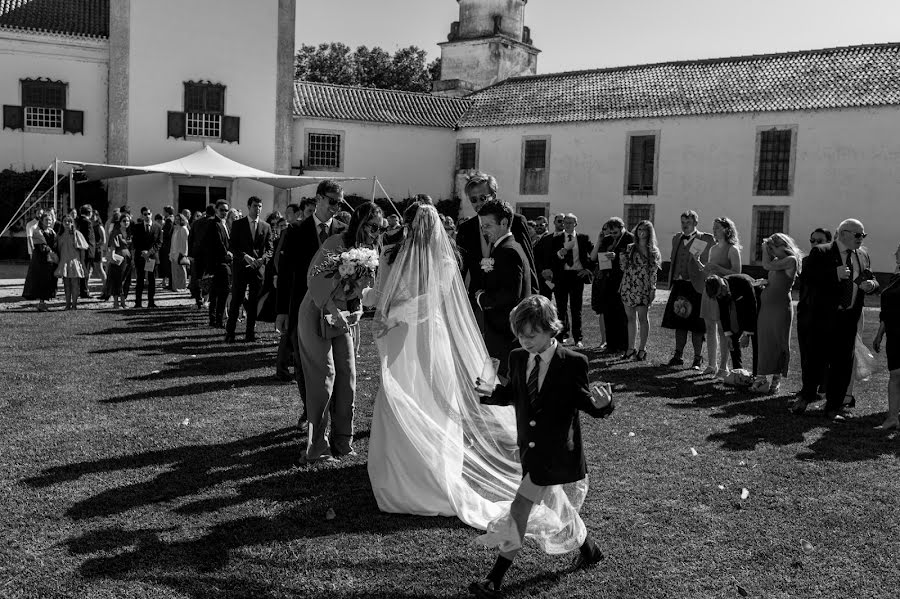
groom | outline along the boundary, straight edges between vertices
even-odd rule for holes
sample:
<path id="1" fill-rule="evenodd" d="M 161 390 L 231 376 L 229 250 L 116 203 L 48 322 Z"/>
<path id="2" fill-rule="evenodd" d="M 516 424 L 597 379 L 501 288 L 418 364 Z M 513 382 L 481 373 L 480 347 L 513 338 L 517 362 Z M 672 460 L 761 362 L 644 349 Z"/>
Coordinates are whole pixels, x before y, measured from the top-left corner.
<path id="1" fill-rule="evenodd" d="M 489 258 L 483 258 L 478 266 L 481 272 L 480 280 L 482 285 L 474 294 L 474 301 L 484 314 L 484 340 L 490 356 L 500 360 L 498 374 L 506 377 L 509 353 L 519 345 L 509 323 L 509 315 L 522 299 L 532 295 L 532 269 L 524 249 L 513 237 L 510 228 L 514 216 L 510 204 L 493 198 L 485 201 L 478 213 L 482 232 L 491 246 Z"/>

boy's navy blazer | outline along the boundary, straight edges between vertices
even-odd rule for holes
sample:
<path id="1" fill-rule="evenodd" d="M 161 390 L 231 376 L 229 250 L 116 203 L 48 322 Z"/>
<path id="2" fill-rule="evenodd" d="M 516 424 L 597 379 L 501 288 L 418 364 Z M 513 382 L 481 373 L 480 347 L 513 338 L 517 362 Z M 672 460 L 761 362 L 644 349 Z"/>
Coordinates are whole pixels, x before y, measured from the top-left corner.
<path id="1" fill-rule="evenodd" d="M 558 345 L 550 363 L 536 402 L 531 403 L 527 389 L 527 370 L 529 354 L 525 349 L 519 348 L 512 351 L 509 357 L 509 379 L 507 384 L 496 388 L 492 396 L 481 399 L 481 403 L 488 405 L 514 406 L 516 411 L 517 437 L 523 474 L 530 474 L 533 483 L 544 486 L 575 482 L 584 478 L 587 470 L 582 444 L 579 411 L 583 411 L 594 417 L 606 417 L 614 410 L 613 404 L 599 410 L 593 405 L 588 384 L 588 361 L 585 356 Z"/>

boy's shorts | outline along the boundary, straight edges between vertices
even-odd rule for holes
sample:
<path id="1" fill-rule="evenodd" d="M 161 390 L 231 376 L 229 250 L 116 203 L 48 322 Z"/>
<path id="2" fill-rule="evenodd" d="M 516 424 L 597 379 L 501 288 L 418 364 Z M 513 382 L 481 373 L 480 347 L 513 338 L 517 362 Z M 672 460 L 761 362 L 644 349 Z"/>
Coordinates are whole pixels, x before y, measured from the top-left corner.
<path id="1" fill-rule="evenodd" d="M 526 473 L 519 486 L 517 492 L 517 494 L 522 496 L 531 501 L 536 505 L 540 504 L 551 487 L 538 485 L 532 482 L 530 475 L 530 473 Z"/>

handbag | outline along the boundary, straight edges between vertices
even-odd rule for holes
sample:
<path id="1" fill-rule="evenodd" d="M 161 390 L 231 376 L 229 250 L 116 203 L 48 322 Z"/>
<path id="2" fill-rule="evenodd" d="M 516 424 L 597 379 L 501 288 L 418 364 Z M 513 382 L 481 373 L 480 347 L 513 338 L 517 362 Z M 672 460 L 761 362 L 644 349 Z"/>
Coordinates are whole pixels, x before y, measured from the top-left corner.
<path id="1" fill-rule="evenodd" d="M 59 258 L 57 254 L 57 253 L 52 250 L 50 250 L 47 256 L 47 259 L 48 263 L 54 264 L 58 264 L 59 262 Z"/>
<path id="2" fill-rule="evenodd" d="M 857 333 L 855 341 L 854 356 L 855 356 L 854 367 L 854 376 L 857 381 L 866 381 L 875 372 L 876 368 L 875 358 L 867 346 L 863 342 L 860 335 Z"/>
<path id="3" fill-rule="evenodd" d="M 112 252 L 110 255 L 110 259 L 113 264 L 117 266 L 121 266 L 125 259 L 122 255 Z"/>

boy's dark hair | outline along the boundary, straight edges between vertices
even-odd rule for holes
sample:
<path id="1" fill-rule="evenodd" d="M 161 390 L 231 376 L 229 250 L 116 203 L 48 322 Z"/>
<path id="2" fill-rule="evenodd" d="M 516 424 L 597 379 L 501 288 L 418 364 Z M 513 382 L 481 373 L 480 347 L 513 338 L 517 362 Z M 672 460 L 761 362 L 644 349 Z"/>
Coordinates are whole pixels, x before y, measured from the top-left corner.
<path id="1" fill-rule="evenodd" d="M 215 215 L 216 213 L 216 205 L 214 204 L 208 204 L 205 210 L 205 214 L 207 217 L 211 217 Z"/>
<path id="2" fill-rule="evenodd" d="M 317 187 L 316 192 L 316 196 L 324 196 L 329 193 L 334 194 L 339 194 L 343 192 L 343 187 L 336 181 L 332 179 L 327 179 L 320 182 Z"/>
<path id="3" fill-rule="evenodd" d="M 294 214 L 298 213 L 302 211 L 305 205 L 306 199 L 302 199 L 300 203 L 291 203 L 286 206 L 285 214 L 289 210 Z"/>
<path id="4" fill-rule="evenodd" d="M 555 306 L 545 297 L 541 295 L 532 295 L 522 300 L 512 311 L 509 318 L 510 325 L 514 334 L 519 335 L 527 326 L 533 332 L 543 331 L 550 332 L 555 336 L 562 331 L 563 325 L 559 319 Z"/>
<path id="5" fill-rule="evenodd" d="M 727 283 L 723 278 L 716 275 L 710 275 L 705 282 L 705 289 L 707 296 L 714 299 L 718 297 L 723 287 L 727 287 Z"/>
<path id="6" fill-rule="evenodd" d="M 479 216 L 494 215 L 499 225 L 504 218 L 507 220 L 507 225 L 511 227 L 513 218 L 513 209 L 509 203 L 498 199 L 488 199 L 484 204 L 479 211 Z"/>

